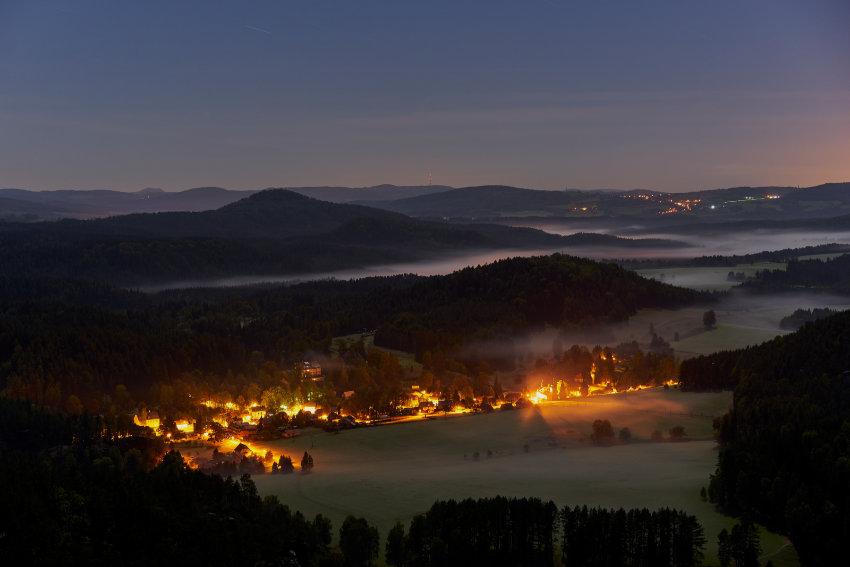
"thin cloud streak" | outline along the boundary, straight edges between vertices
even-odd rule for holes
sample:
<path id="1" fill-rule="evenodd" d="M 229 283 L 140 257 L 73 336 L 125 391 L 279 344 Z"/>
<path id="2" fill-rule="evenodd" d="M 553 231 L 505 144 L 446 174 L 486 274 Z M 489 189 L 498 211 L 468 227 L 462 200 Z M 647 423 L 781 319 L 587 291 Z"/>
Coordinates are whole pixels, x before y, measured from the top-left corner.
<path id="1" fill-rule="evenodd" d="M 253 31 L 265 34 L 271 36 L 274 34 L 270 31 L 266 29 L 254 26 L 248 25 L 243 25 L 243 28 Z"/>

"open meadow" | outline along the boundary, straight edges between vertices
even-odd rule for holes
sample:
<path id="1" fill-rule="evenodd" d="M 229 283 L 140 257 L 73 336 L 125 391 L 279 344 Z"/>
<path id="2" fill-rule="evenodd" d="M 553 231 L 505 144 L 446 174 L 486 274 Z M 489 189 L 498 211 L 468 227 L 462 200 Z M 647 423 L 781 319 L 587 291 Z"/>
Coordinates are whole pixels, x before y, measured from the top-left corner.
<path id="1" fill-rule="evenodd" d="M 537 496 L 564 505 L 584 504 L 611 507 L 676 507 L 698 516 L 708 537 L 707 564 L 716 564 L 716 533 L 733 523 L 700 498 L 700 488 L 706 485 L 716 463 L 716 445 L 712 438 L 712 418 L 724 414 L 731 400 L 731 393 L 687 393 L 676 390 L 653 389 L 640 392 L 542 404 L 531 409 L 495 412 L 491 414 L 438 417 L 410 423 L 357 429 L 334 434 L 311 429 L 294 438 L 269 442 L 258 447 L 288 454 L 297 462 L 305 449 L 313 455 L 317 466 L 310 474 L 255 476 L 261 494 L 274 494 L 291 507 L 308 515 L 323 513 L 338 525 L 347 514 L 363 516 L 378 526 L 383 536 L 396 521 L 408 522 L 413 515 L 425 511 L 437 499 L 495 496 Z M 609 419 L 616 430 L 628 426 L 634 437 L 633 443 L 596 447 L 588 439 L 594 419 Z M 650 442 L 654 430 L 666 431 L 680 424 L 692 440 L 681 442 Z M 785 539 L 765 533 L 762 541 L 766 554 L 784 553 Z"/>
<path id="2" fill-rule="evenodd" d="M 650 326 L 673 347 L 678 357 L 685 358 L 759 344 L 789 331 L 779 327 L 781 319 L 791 314 L 797 309 L 830 308 L 838 310 L 850 310 L 850 302 L 847 298 L 824 293 L 807 292 L 772 294 L 752 294 L 739 290 L 732 290 L 715 303 L 674 310 L 643 309 L 626 322 L 611 326 L 612 343 L 635 340 L 648 343 Z M 712 329 L 706 329 L 702 322 L 702 315 L 708 309 L 715 310 L 718 325 Z"/>

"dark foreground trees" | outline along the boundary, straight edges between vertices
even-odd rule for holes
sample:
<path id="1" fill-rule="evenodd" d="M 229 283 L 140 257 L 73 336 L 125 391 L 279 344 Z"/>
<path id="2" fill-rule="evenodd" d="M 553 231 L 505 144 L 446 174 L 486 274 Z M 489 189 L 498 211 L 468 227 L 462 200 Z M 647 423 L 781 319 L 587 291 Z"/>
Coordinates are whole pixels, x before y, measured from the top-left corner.
<path id="1" fill-rule="evenodd" d="M 761 550 L 757 526 L 746 520 L 732 527 L 731 533 L 724 528 L 718 535 L 718 557 L 721 567 L 759 567 L 759 558 Z"/>
<path id="2" fill-rule="evenodd" d="M 188 469 L 179 453 L 167 453 L 157 465 L 163 449 L 158 440 L 132 437 L 113 437 L 98 417 L 49 415 L 33 408 L 27 403 L 0 399 L 0 535 L 0 549 L 5 564 L 70 565 L 308 565 L 340 555 L 330 549 L 332 529 L 330 521 L 320 515 L 311 520 L 281 504 L 275 496 L 261 498 L 248 475 L 235 480 Z"/>
<path id="3" fill-rule="evenodd" d="M 562 556 L 564 565 L 587 567 L 640 566 L 644 565 L 686 567 L 700 565 L 706 540 L 703 529 L 695 517 L 676 510 L 666 509 L 651 511 L 646 509 L 614 510 L 582 507 L 566 508 L 560 513 L 563 525 Z"/>
<path id="4" fill-rule="evenodd" d="M 341 527 L 339 545 L 345 560 L 346 567 L 370 567 L 377 558 L 379 550 L 379 534 L 377 529 L 369 524 L 364 518 L 356 518 L 349 515 L 344 521 Z"/>
<path id="5" fill-rule="evenodd" d="M 390 565 L 411 567 L 445 565 L 550 566 L 555 564 L 555 534 L 560 530 L 561 536 L 562 564 L 566 566 L 595 567 L 641 566 L 645 565 L 686 567 L 700 564 L 705 540 L 702 527 L 695 517 L 673 510 L 610 510 L 584 507 L 566 508 L 559 512 L 553 503 L 533 498 L 513 499 L 497 497 L 490 499 L 436 502 L 427 513 L 414 518 L 406 535 L 403 525 L 397 524 L 387 537 L 386 558 Z"/>
<path id="6" fill-rule="evenodd" d="M 38 410 L 28 403 L 0 398 L 0 551 L 8 564 L 71 565 L 217 565 L 365 567 L 375 564 L 380 548 L 379 533 L 362 518 L 347 517 L 340 528 L 338 548 L 332 547 L 332 524 L 320 514 L 311 520 L 269 496 L 262 499 L 249 475 L 236 480 L 189 469 L 178 452 L 165 453 L 161 440 L 113 434 L 100 417 L 52 415 Z M 656 566 L 685 567 L 698 564 L 704 542 L 697 519 L 674 510 L 612 510 L 567 508 L 559 512 L 554 503 L 534 498 L 512 499 L 497 497 L 490 499 L 436 502 L 427 512 L 414 518 L 407 529 L 398 524 L 388 535 L 385 550 L 388 564 L 404 567 L 470 565 L 549 567 L 555 564 L 557 549 L 562 549 L 564 566 Z"/>

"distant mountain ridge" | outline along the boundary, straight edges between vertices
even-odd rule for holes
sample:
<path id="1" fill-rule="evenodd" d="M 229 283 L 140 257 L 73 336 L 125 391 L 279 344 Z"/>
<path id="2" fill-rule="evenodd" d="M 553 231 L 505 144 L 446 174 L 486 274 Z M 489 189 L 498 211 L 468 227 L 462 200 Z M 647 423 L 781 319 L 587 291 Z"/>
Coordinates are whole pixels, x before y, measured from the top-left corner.
<path id="1" fill-rule="evenodd" d="M 12 188 L 0 189 L 0 219 L 13 217 L 23 220 L 54 220 L 60 218 L 72 218 L 83 219 L 140 213 L 214 210 L 258 192 L 260 190 L 235 190 L 218 187 L 199 187 L 176 192 L 167 192 L 157 188 L 147 188 L 134 192 L 125 192 L 101 189 L 95 190 L 66 190 L 34 191 Z M 406 186 L 381 185 L 372 187 L 293 187 L 289 190 L 321 200 L 340 203 L 384 201 L 443 191 L 451 188 L 443 186 Z"/>
<path id="2" fill-rule="evenodd" d="M 610 192 L 573 190 L 553 191 L 494 185 L 460 188 L 426 195 L 369 203 L 373 206 L 422 218 L 476 219 L 539 218 L 601 219 L 620 218 L 663 221 L 674 218 L 696 219 L 702 222 L 760 219 L 819 218 L 850 213 L 850 183 L 829 183 L 807 188 L 783 187 L 740 187 L 677 193 L 670 193 L 648 190 L 634 190 Z"/>
<path id="3" fill-rule="evenodd" d="M 707 222 L 761 219 L 818 218 L 850 213 L 850 183 L 828 183 L 807 188 L 785 186 L 739 187 L 673 193 L 644 189 L 616 191 L 606 190 L 545 190 L 496 185 L 471 187 L 378 185 L 370 187 L 341 187 L 335 186 L 287 187 L 294 192 L 328 202 L 361 204 L 423 218 L 473 219 L 540 218 L 599 219 L 623 218 L 666 221 L 669 214 Z M 168 192 L 153 188 L 132 192 L 93 190 L 30 191 L 19 189 L 0 189 L 0 219 L 37 220 L 54 220 L 58 218 L 92 218 L 139 213 L 214 210 L 254 194 L 259 190 L 234 190 L 217 187 L 200 187 L 178 192 Z"/>

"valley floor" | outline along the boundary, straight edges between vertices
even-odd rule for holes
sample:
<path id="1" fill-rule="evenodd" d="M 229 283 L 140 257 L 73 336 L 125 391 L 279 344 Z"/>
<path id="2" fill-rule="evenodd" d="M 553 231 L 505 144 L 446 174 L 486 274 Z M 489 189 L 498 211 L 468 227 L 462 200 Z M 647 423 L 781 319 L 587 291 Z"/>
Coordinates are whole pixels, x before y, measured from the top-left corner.
<path id="1" fill-rule="evenodd" d="M 716 445 L 712 438 L 712 418 L 725 412 L 731 400 L 731 393 L 686 393 L 675 390 L 655 389 L 641 392 L 543 404 L 535 408 L 352 430 L 336 434 L 308 430 L 296 438 L 270 442 L 267 447 L 290 454 L 297 462 L 305 449 L 315 457 L 316 466 L 311 474 L 255 476 L 261 494 L 275 494 L 292 508 L 309 515 L 321 513 L 330 517 L 337 526 L 347 514 L 361 515 L 377 525 L 383 536 L 396 521 L 408 522 L 412 516 L 427 509 L 437 499 L 495 496 L 534 496 L 555 501 L 559 505 L 594 505 L 610 507 L 676 507 L 698 516 L 707 535 L 706 564 L 716 564 L 716 537 L 721 528 L 732 526 L 733 520 L 716 512 L 711 504 L 702 501 L 699 493 L 716 465 Z M 616 430 L 628 426 L 635 437 L 633 443 L 606 447 L 593 446 L 587 440 L 594 419 L 609 419 Z M 785 538 L 765 532 L 762 537 L 765 554 L 773 556 L 776 565 L 795 565 L 793 550 L 785 547 Z M 666 431 L 676 425 L 682 425 L 692 440 L 683 442 L 650 442 L 653 430 Z"/>

